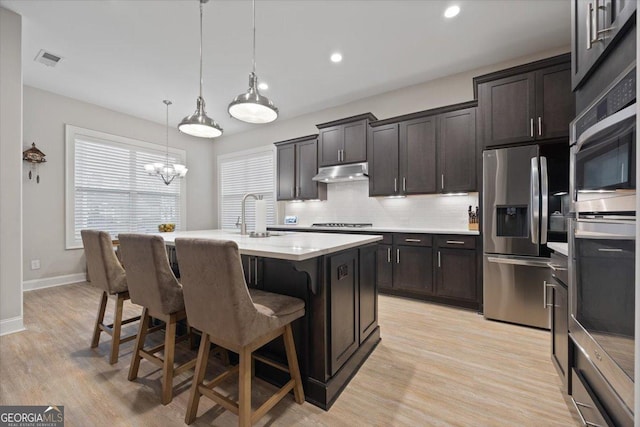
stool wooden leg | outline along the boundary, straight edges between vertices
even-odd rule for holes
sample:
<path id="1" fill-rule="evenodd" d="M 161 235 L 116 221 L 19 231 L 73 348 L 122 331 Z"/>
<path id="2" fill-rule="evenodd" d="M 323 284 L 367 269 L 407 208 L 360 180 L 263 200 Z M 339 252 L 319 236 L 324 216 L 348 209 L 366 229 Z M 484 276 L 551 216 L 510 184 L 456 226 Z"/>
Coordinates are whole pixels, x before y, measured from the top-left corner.
<path id="1" fill-rule="evenodd" d="M 192 424 L 196 417 L 201 394 L 198 387 L 203 383 L 207 365 L 210 347 L 210 342 L 209 335 L 202 331 L 200 346 L 197 358 L 195 370 L 191 388 L 190 395 L 185 418 L 185 424 Z"/>
<path id="2" fill-rule="evenodd" d="M 100 335 L 103 330 L 99 327 L 103 322 L 108 299 L 108 295 L 106 291 L 102 292 L 101 300 L 95 326 L 91 344 L 91 348 L 94 348 L 98 346 L 99 342 Z"/>
<path id="3" fill-rule="evenodd" d="M 166 322 L 164 357 L 163 371 L 162 386 L 162 404 L 165 405 L 171 402 L 172 398 L 174 363 L 176 328 L 176 314 L 171 314 Z"/>
<path id="4" fill-rule="evenodd" d="M 292 331 L 291 324 L 285 325 L 284 340 L 290 374 L 295 383 L 294 388 L 294 393 L 295 401 L 301 405 L 304 401 L 304 394 L 295 347 Z"/>
<path id="5" fill-rule="evenodd" d="M 252 409 L 251 404 L 251 382 L 252 378 L 251 365 L 251 349 L 247 346 L 242 348 L 239 355 L 239 427 L 250 427 L 252 423 L 251 422 Z"/>
<path id="6" fill-rule="evenodd" d="M 138 333 L 136 340 L 136 344 L 132 358 L 128 378 L 129 381 L 132 381 L 136 379 L 138 374 L 141 358 L 140 351 L 143 350 L 146 336 L 148 331 L 149 321 L 148 309 L 145 306 L 142 313 L 141 320 Z"/>
<path id="7" fill-rule="evenodd" d="M 114 364 L 117 363 L 118 359 L 120 340 L 122 322 L 123 310 L 124 297 L 118 293 L 115 307 L 112 339 L 110 360 L 110 364 Z"/>

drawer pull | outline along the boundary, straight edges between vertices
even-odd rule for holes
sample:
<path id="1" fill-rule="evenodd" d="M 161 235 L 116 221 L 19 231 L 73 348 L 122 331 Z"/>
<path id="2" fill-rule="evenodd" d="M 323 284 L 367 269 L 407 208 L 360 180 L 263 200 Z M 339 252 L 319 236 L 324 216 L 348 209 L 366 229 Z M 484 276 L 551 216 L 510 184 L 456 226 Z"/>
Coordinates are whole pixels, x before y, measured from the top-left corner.
<path id="1" fill-rule="evenodd" d="M 451 244 L 464 245 L 465 243 L 464 241 L 448 240 L 446 242 L 447 244 Z"/>
<path id="2" fill-rule="evenodd" d="M 598 248 L 598 251 L 603 252 L 623 252 L 623 249 L 619 248 Z"/>
<path id="3" fill-rule="evenodd" d="M 413 242 L 417 243 L 421 242 L 421 239 L 407 238 L 406 237 L 405 242 Z"/>
<path id="4" fill-rule="evenodd" d="M 593 408 L 592 406 L 576 401 L 572 396 L 571 399 L 574 405 L 582 423 L 582 425 L 589 427 L 604 427 L 599 424 L 587 421 L 580 410 L 580 407 L 589 408 Z"/>
<path id="5" fill-rule="evenodd" d="M 391 248 L 387 248 L 387 262 L 390 263 L 391 263 Z"/>

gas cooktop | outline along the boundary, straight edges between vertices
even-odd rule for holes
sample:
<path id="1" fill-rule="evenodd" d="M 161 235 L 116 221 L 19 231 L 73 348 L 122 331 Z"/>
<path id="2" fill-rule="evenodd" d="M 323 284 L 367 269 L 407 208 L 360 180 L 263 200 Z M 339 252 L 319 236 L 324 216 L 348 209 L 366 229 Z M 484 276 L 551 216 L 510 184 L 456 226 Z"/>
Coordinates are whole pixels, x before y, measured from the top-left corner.
<path id="1" fill-rule="evenodd" d="M 333 222 L 329 223 L 313 223 L 312 226 L 315 227 L 325 227 L 346 228 L 359 228 L 372 227 L 372 223 L 342 223 Z"/>

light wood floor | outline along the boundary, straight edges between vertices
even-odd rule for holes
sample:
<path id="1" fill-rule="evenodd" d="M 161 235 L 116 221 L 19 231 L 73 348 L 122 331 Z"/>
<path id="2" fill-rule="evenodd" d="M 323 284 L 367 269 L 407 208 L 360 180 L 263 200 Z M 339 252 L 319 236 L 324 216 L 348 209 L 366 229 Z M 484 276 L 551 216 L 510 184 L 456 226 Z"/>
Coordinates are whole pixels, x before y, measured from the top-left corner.
<path id="1" fill-rule="evenodd" d="M 489 321 L 473 312 L 381 295 L 379 302 L 382 341 L 330 410 L 326 412 L 310 404 L 296 405 L 292 398 L 284 398 L 258 425 L 282 426 L 579 426 L 560 390 L 560 382 L 550 361 L 548 332 Z M 186 373 L 178 378 L 173 401 L 165 407 L 160 404 L 160 370 L 143 359 L 138 380 L 129 383 L 127 376 L 133 342 L 123 344 L 118 364 L 111 366 L 108 361 L 109 342 L 104 337 L 99 348 L 92 350 L 89 345 L 100 292 L 89 285 L 83 283 L 28 292 L 24 296 L 24 318 L 27 331 L 0 337 L 0 404 L 64 405 L 66 426 L 183 426 L 190 381 Z M 237 424 L 237 417 L 202 398 L 196 425 L 232 426 Z M 253 405 L 257 406 L 273 388 L 257 379 Z M 212 357 L 208 377 L 222 366 Z M 139 307 L 128 304 L 125 312 L 131 315 L 139 314 Z M 231 381 L 223 387 L 232 395 L 238 392 Z M 182 356 L 187 357 L 191 351 L 185 350 Z"/>

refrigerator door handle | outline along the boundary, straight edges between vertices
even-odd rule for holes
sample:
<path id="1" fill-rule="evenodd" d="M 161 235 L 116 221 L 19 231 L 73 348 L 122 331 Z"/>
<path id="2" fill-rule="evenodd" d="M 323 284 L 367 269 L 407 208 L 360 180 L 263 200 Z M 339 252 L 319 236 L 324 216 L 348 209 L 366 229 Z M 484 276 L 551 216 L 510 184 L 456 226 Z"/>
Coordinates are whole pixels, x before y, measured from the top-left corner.
<path id="1" fill-rule="evenodd" d="M 539 232 L 540 198 L 539 183 L 540 185 L 540 177 L 538 165 L 538 157 L 531 158 L 530 193 L 530 213 L 529 217 L 530 221 L 530 230 L 532 243 L 537 244 L 539 243 Z"/>
<path id="2" fill-rule="evenodd" d="M 541 186 L 541 196 L 540 219 L 541 217 L 540 226 L 540 244 L 547 244 L 548 224 L 548 195 L 549 191 L 547 161 L 546 157 L 540 156 L 540 175 L 539 175 Z"/>

